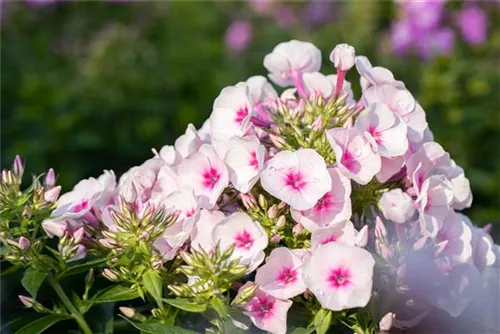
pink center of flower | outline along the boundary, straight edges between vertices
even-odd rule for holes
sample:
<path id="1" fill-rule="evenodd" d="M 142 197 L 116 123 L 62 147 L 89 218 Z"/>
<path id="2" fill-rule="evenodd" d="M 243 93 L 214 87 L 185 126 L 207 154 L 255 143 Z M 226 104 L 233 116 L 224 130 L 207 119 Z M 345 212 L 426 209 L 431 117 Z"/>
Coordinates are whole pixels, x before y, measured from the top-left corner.
<path id="1" fill-rule="evenodd" d="M 83 201 L 74 206 L 71 210 L 73 213 L 77 213 L 88 208 L 89 202 L 88 200 L 83 200 Z"/>
<path id="2" fill-rule="evenodd" d="M 314 211 L 317 213 L 320 213 L 328 210 L 331 206 L 332 202 L 331 203 L 332 197 L 331 193 L 328 192 L 319 200 L 318 201 L 314 207 Z"/>
<path id="3" fill-rule="evenodd" d="M 256 317 L 260 319 L 267 319 L 273 316 L 273 312 L 275 301 L 271 299 L 269 299 L 265 297 L 259 297 L 255 298 L 249 303 L 248 310 L 250 312 Z"/>
<path id="4" fill-rule="evenodd" d="M 379 132 L 375 126 L 370 126 L 368 129 L 368 131 L 372 137 L 373 137 L 377 144 L 380 144 L 382 141 L 382 136 L 381 132 Z"/>
<path id="5" fill-rule="evenodd" d="M 330 236 L 329 236 L 321 241 L 322 246 L 323 245 L 331 242 L 334 242 L 338 239 L 334 236 L 332 235 Z"/>
<path id="6" fill-rule="evenodd" d="M 241 125 L 243 121 L 248 115 L 248 109 L 246 106 L 242 108 L 237 109 L 235 121 L 236 123 Z"/>
<path id="7" fill-rule="evenodd" d="M 333 288 L 339 288 L 348 286 L 350 283 L 350 273 L 348 269 L 338 268 L 337 269 L 333 269 L 330 273 L 328 280 Z"/>
<path id="8" fill-rule="evenodd" d="M 254 240 L 251 235 L 251 234 L 244 230 L 244 231 L 236 235 L 235 239 L 234 237 L 235 242 L 235 246 L 238 248 L 242 248 L 246 250 L 249 250 L 252 246 L 254 242 Z"/>
<path id="9" fill-rule="evenodd" d="M 258 161 L 256 156 L 256 152 L 255 151 L 250 153 L 251 159 L 250 157 L 249 165 L 255 169 L 256 170 L 260 169 L 259 168 L 259 166 Z"/>
<path id="10" fill-rule="evenodd" d="M 296 171 L 289 171 L 285 176 L 285 185 L 291 187 L 294 191 L 299 191 L 304 188 L 306 184 L 303 180 L 303 177 L 301 173 Z"/>
<path id="11" fill-rule="evenodd" d="M 281 270 L 277 278 L 278 282 L 283 283 L 281 284 L 286 285 L 295 282 L 297 279 L 297 271 L 291 268 L 285 268 Z"/>
<path id="12" fill-rule="evenodd" d="M 186 217 L 188 217 L 188 218 L 194 215 L 195 211 L 195 210 L 196 209 L 192 208 L 186 211 Z"/>
<path id="13" fill-rule="evenodd" d="M 220 178 L 220 173 L 215 168 L 211 167 L 210 169 L 206 170 L 203 174 L 203 186 L 208 189 L 213 190 L 213 189 L 218 182 Z"/>

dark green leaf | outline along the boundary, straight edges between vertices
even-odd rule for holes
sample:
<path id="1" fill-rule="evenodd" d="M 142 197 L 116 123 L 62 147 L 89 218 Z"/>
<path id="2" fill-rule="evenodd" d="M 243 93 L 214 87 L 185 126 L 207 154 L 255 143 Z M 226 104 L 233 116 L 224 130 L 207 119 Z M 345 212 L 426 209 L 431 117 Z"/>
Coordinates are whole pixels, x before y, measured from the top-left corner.
<path id="1" fill-rule="evenodd" d="M 319 334 L 325 334 L 328 330 L 330 326 L 332 317 L 332 313 L 331 312 L 324 309 L 322 309 L 318 311 L 313 320 L 313 324 L 316 328 L 316 333 Z"/>
<path id="2" fill-rule="evenodd" d="M 309 334 L 314 332 L 314 331 L 318 329 L 316 327 L 310 328 L 304 328 L 296 327 L 291 330 L 290 334 Z"/>
<path id="3" fill-rule="evenodd" d="M 228 316 L 228 307 L 224 300 L 218 297 L 213 297 L 211 301 L 211 305 L 218 314 L 220 318 L 221 317 L 224 318 Z"/>
<path id="4" fill-rule="evenodd" d="M 106 259 L 98 259 L 80 264 L 74 265 L 68 268 L 59 275 L 60 278 L 67 276 L 78 274 L 84 272 L 86 272 L 92 268 L 100 267 L 100 266 L 106 262 Z"/>
<path id="5" fill-rule="evenodd" d="M 2 277 L 7 276 L 16 272 L 23 267 L 19 265 L 12 265 L 7 269 L 2 272 L 0 276 Z"/>
<path id="6" fill-rule="evenodd" d="M 72 317 L 65 315 L 49 315 L 34 321 L 23 327 L 15 333 L 18 334 L 36 334 L 41 333 L 58 322 L 64 320 L 70 319 Z"/>
<path id="7" fill-rule="evenodd" d="M 39 289 L 46 277 L 46 274 L 36 270 L 32 267 L 29 267 L 25 272 L 21 281 L 21 282 L 23 286 L 30 294 L 33 298 L 36 298 L 37 293 Z"/>
<path id="8" fill-rule="evenodd" d="M 205 304 L 198 304 L 182 298 L 177 298 L 175 299 L 163 299 L 163 301 L 179 309 L 189 312 L 203 312 L 207 309 Z"/>
<path id="9" fill-rule="evenodd" d="M 129 322 L 133 326 L 138 329 L 142 332 L 148 333 L 163 334 L 196 334 L 196 332 L 181 328 L 181 327 L 154 322 L 149 322 L 141 323 L 132 321 L 120 315 L 123 318 Z"/>
<path id="10" fill-rule="evenodd" d="M 111 287 L 96 294 L 91 300 L 92 302 L 97 303 L 103 303 L 120 301 L 129 300 L 135 299 L 139 297 L 139 294 L 137 290 L 127 286 L 121 285 L 117 285 Z"/>
<path id="11" fill-rule="evenodd" d="M 162 286 L 162 282 L 161 278 L 158 273 L 154 270 L 153 269 L 149 269 L 144 273 L 143 278 L 143 284 L 145 288 L 149 293 L 152 296 L 158 301 L 161 301 L 162 297 L 162 290 L 163 292 Z"/>

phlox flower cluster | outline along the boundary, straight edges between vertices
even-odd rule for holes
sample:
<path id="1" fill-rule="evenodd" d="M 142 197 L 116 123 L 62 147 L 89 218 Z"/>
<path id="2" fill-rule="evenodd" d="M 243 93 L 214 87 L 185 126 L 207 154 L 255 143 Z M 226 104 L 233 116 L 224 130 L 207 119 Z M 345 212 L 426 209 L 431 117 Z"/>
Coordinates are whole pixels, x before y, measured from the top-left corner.
<path id="1" fill-rule="evenodd" d="M 381 329 L 407 326 L 409 318 L 421 319 L 436 307 L 457 318 L 473 300 L 479 289 L 486 289 L 484 275 L 500 267 L 499 249 L 485 230 L 476 227 L 459 211 L 470 206 L 472 201 L 471 189 L 463 170 L 433 138 L 422 107 L 406 88 L 388 69 L 372 65 L 366 57 L 355 54 L 354 48 L 346 44 L 337 45 L 329 55 L 336 74 L 321 74 L 322 53 L 311 43 L 292 40 L 277 45 L 263 60 L 270 77 L 256 76 L 223 89 L 214 101 L 212 113 L 199 130 L 191 124 L 172 146 L 164 146 L 142 165 L 133 167 L 117 180 L 113 172 L 107 170 L 100 177 L 83 180 L 70 192 L 61 196 L 51 217 L 42 224 L 49 236 L 75 235 L 81 227 L 107 232 L 79 236 L 83 249 L 92 237 L 107 248 L 119 247 L 105 236 L 127 229 L 112 219 L 121 202 L 127 202 L 141 218 L 160 208 L 176 219 L 163 227 L 154 243 L 155 252 L 164 264 L 172 263 L 183 252 L 202 250 L 209 254 L 217 249 L 232 251 L 227 261 L 236 260 L 246 268 L 246 276 L 238 282 L 240 295 L 253 286 L 253 294 L 238 306 L 257 328 L 272 333 L 286 333 L 287 315 L 293 303 L 305 304 L 318 311 L 322 308 L 335 312 L 362 308 L 378 310 L 371 316 L 374 324 L 380 323 Z M 361 95 L 356 98 L 345 76 L 353 67 L 360 76 Z"/>

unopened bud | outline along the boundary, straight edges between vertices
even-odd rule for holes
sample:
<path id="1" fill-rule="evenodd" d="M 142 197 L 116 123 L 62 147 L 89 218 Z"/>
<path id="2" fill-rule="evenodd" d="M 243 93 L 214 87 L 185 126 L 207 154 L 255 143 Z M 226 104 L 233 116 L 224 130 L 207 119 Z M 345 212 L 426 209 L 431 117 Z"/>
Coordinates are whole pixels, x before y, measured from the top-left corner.
<path id="1" fill-rule="evenodd" d="M 66 262 L 71 262 L 79 260 L 85 258 L 87 254 L 87 250 L 85 246 L 81 245 L 76 245 L 72 251 L 72 254 L 75 254 Z"/>
<path id="2" fill-rule="evenodd" d="M 49 189 L 55 186 L 56 179 L 54 169 L 50 168 L 47 173 L 44 181 L 45 187 Z"/>
<path id="3" fill-rule="evenodd" d="M 230 273 L 235 276 L 239 276 L 243 275 L 247 272 L 248 268 L 248 266 L 240 264 L 230 270 Z"/>
<path id="4" fill-rule="evenodd" d="M 18 297 L 22 304 L 27 308 L 33 308 L 33 307 L 36 302 L 33 298 L 27 296 L 19 295 Z"/>
<path id="5" fill-rule="evenodd" d="M 423 236 L 423 237 L 417 240 L 413 245 L 414 250 L 419 250 L 423 248 L 426 244 L 427 240 L 427 236 Z"/>
<path id="6" fill-rule="evenodd" d="M 434 252 L 435 257 L 436 256 L 443 252 L 446 248 L 449 242 L 449 240 L 445 240 L 441 242 L 436 244 Z"/>
<path id="7" fill-rule="evenodd" d="M 49 202 L 54 203 L 56 202 L 60 194 L 61 190 L 61 186 L 57 186 L 48 190 L 44 193 L 44 197 L 45 201 Z"/>
<path id="8" fill-rule="evenodd" d="M 486 224 L 483 228 L 483 231 L 489 234 L 491 234 L 492 227 L 492 223 L 490 223 Z"/>
<path id="9" fill-rule="evenodd" d="M 91 268 L 87 274 L 85 278 L 85 284 L 88 289 L 93 285 L 95 278 L 94 272 L 94 268 Z"/>
<path id="10" fill-rule="evenodd" d="M 76 244 L 80 244 L 83 239 L 85 232 L 83 227 L 79 227 L 73 234 L 73 242 Z"/>
<path id="11" fill-rule="evenodd" d="M 44 229 L 48 236 L 52 238 L 53 236 L 62 237 L 64 234 L 67 228 L 67 224 L 65 221 L 45 220 L 42 224 L 43 229 Z"/>
<path id="12" fill-rule="evenodd" d="M 18 246 L 21 250 L 25 250 L 29 248 L 31 244 L 30 240 L 24 237 L 20 237 L 19 241 L 18 242 Z"/>
<path id="13" fill-rule="evenodd" d="M 111 281 L 118 281 L 119 277 L 117 272 L 114 270 L 106 268 L 107 269 L 104 269 L 102 274 L 103 274 L 104 277 Z"/>
<path id="14" fill-rule="evenodd" d="M 35 175 L 33 175 L 32 178 L 32 186 L 34 190 L 38 190 L 38 189 L 42 188 L 42 186 L 40 182 L 38 177 Z"/>
<path id="15" fill-rule="evenodd" d="M 297 236 L 302 233 L 304 229 L 302 225 L 301 224 L 297 224 L 293 227 L 292 231 L 295 236 Z"/>
<path id="16" fill-rule="evenodd" d="M 119 307 L 120 312 L 125 316 L 131 319 L 135 317 L 136 313 L 135 309 L 128 307 Z"/>
<path id="17" fill-rule="evenodd" d="M 260 194 L 258 198 L 258 202 L 260 206 L 263 210 L 267 210 L 268 205 L 264 195 Z"/>
<path id="18" fill-rule="evenodd" d="M 375 238 L 381 241 L 385 241 L 387 236 L 387 230 L 382 220 L 379 216 L 376 217 L 375 228 Z"/>
<path id="19" fill-rule="evenodd" d="M 384 331 L 388 331 L 392 328 L 394 317 L 395 319 L 395 314 L 389 312 L 380 320 L 379 325 L 380 330 L 384 332 Z"/>
<path id="20" fill-rule="evenodd" d="M 16 155 L 13 165 L 13 173 L 19 183 L 20 182 L 24 173 L 24 168 L 23 163 L 19 155 Z"/>
<path id="21" fill-rule="evenodd" d="M 286 147 L 285 146 L 286 142 L 284 138 L 280 136 L 272 134 L 271 135 L 270 133 L 269 138 L 275 147 L 280 148 Z"/>
<path id="22" fill-rule="evenodd" d="M 22 215 L 24 218 L 29 219 L 33 216 L 32 215 L 31 212 L 27 206 L 23 209 Z"/>
<path id="23" fill-rule="evenodd" d="M 278 209 L 276 204 L 275 204 L 271 206 L 271 207 L 267 212 L 267 216 L 271 219 L 272 219 L 276 218 L 278 213 Z"/>
<path id="24" fill-rule="evenodd" d="M 322 116 L 319 116 L 313 121 L 312 126 L 312 131 L 319 132 L 323 129 L 323 120 Z"/>
<path id="25" fill-rule="evenodd" d="M 258 287 L 258 285 L 254 283 L 252 283 L 245 287 L 244 290 L 232 301 L 231 305 L 242 305 L 247 303 L 254 295 Z"/>
<path id="26" fill-rule="evenodd" d="M 284 227 L 286 223 L 286 219 L 284 215 L 281 215 L 278 219 L 276 223 L 276 228 L 280 229 Z"/>
<path id="27" fill-rule="evenodd" d="M 279 243 L 281 239 L 279 235 L 280 234 L 275 234 L 271 237 L 270 242 L 273 243 Z"/>
<path id="28" fill-rule="evenodd" d="M 356 55 L 355 54 L 355 49 L 351 46 L 347 44 L 343 43 L 335 46 L 333 50 L 330 55 L 330 60 L 339 71 L 347 71 L 353 67 L 355 62 Z"/>

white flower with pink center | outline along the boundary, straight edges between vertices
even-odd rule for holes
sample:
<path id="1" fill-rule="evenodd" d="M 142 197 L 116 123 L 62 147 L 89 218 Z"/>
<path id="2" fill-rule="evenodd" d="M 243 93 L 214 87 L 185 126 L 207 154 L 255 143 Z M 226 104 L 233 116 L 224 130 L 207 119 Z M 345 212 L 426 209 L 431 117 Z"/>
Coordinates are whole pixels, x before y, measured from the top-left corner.
<path id="1" fill-rule="evenodd" d="M 273 250 L 267 259 L 264 265 L 257 269 L 255 281 L 260 287 L 265 292 L 276 298 L 283 299 L 292 298 L 305 292 L 306 288 L 301 276 L 302 272 L 302 267 L 303 262 L 301 258 L 286 247 L 280 247 Z"/>
<path id="2" fill-rule="evenodd" d="M 378 205 L 382 212 L 385 218 L 394 222 L 402 224 L 409 220 L 413 215 L 415 213 L 415 209 L 413 201 L 411 197 L 401 189 L 397 188 L 384 193 L 380 199 Z"/>
<path id="3" fill-rule="evenodd" d="M 92 208 L 100 210 L 109 204 L 113 199 L 115 195 L 116 182 L 116 178 L 113 171 L 105 171 L 98 179 L 92 178 L 86 179 L 81 181 L 74 187 L 72 191 L 64 194 L 58 199 L 56 208 L 52 213 L 51 218 L 57 220 L 77 219 L 89 214 Z"/>
<path id="4" fill-rule="evenodd" d="M 321 197 L 322 197 L 331 189 L 332 181 L 324 160 L 317 152 L 311 149 L 300 149 L 296 151 L 282 151 L 278 153 L 271 159 L 267 163 L 261 174 L 261 183 L 263 187 L 267 192 L 290 205 L 292 209 L 301 210 L 307 210 L 313 207 Z"/>
<path id="5" fill-rule="evenodd" d="M 250 99 L 247 84 L 241 83 L 235 86 L 231 86 L 224 88 L 214 102 L 212 114 L 209 119 L 210 121 L 210 126 L 211 136 L 216 139 L 225 142 L 234 136 L 242 136 L 246 133 L 250 126 L 250 121 L 252 110 L 252 103 Z"/>
<path id="6" fill-rule="evenodd" d="M 154 149 L 153 148 L 153 152 L 157 158 L 161 159 L 169 166 L 174 166 L 181 162 L 182 158 L 180 154 L 176 150 L 174 146 L 170 145 L 166 145 L 161 148 L 159 152 Z"/>
<path id="7" fill-rule="evenodd" d="M 196 129 L 193 124 L 189 124 L 186 130 L 185 134 L 177 138 L 174 145 L 176 150 L 181 156 L 183 158 L 185 158 L 196 152 L 202 144 L 202 140 L 198 134 Z"/>
<path id="8" fill-rule="evenodd" d="M 338 242 L 331 242 L 319 247 L 305 263 L 303 269 L 303 278 L 307 287 L 315 296 L 324 308 L 335 311 L 340 311 L 346 309 L 366 306 L 370 300 L 372 288 L 373 269 L 375 262 L 371 254 L 364 249 L 355 246 L 351 246 Z"/>
<path id="9" fill-rule="evenodd" d="M 411 179 L 416 190 L 420 189 L 423 183 L 428 176 L 436 174 L 444 174 L 444 172 L 448 170 L 452 163 L 449 155 L 442 147 L 442 146 L 435 142 L 427 142 L 422 145 L 418 151 L 410 156 L 406 162 L 407 174 Z"/>
<path id="10" fill-rule="evenodd" d="M 229 171 L 229 180 L 239 192 L 248 193 L 258 180 L 259 178 L 259 174 L 264 165 L 265 149 L 256 136 L 241 137 L 233 137 L 229 140 L 227 152 L 224 159 Z"/>
<path id="11" fill-rule="evenodd" d="M 260 224 L 254 221 L 246 213 L 237 212 L 226 218 L 215 226 L 212 232 L 213 245 L 219 243 L 222 250 L 226 249 L 234 245 L 234 250 L 231 259 L 239 259 L 240 263 L 249 267 L 248 272 L 252 272 L 264 259 L 265 255 L 263 251 L 268 246 L 268 236 Z"/>
<path id="12" fill-rule="evenodd" d="M 346 128 L 335 128 L 327 131 L 327 138 L 335 153 L 337 164 L 339 168 L 346 176 L 360 184 L 365 185 L 380 171 L 381 165 L 381 157 L 373 151 L 369 142 L 354 128 L 344 129 Z"/>
<path id="13" fill-rule="evenodd" d="M 329 168 L 328 171 L 331 177 L 332 183 L 332 187 L 310 210 L 299 210 L 291 209 L 291 214 L 294 220 L 299 223 L 311 232 L 320 227 L 344 221 L 350 219 L 352 211 L 351 210 L 351 201 L 350 197 L 351 193 L 351 182 L 342 174 L 338 168 Z"/>
<path id="14" fill-rule="evenodd" d="M 248 92 L 256 115 L 261 119 L 265 121 L 270 121 L 271 119 L 268 113 L 267 106 L 278 98 L 278 94 L 274 88 L 269 82 L 266 77 L 258 75 L 260 76 L 253 76 L 246 80 L 245 82 L 248 87 Z"/>
<path id="15" fill-rule="evenodd" d="M 326 244 L 333 242 L 340 242 L 352 246 L 356 245 L 356 238 L 358 233 L 350 221 L 344 221 L 328 226 L 319 228 L 314 230 L 311 235 L 311 248 L 313 251 L 319 247 Z"/>
<path id="16" fill-rule="evenodd" d="M 218 156 L 211 145 L 203 145 L 197 152 L 181 162 L 178 167 L 179 175 L 178 179 L 180 186 L 190 187 L 194 190 L 194 194 L 198 197 L 201 208 L 211 209 L 215 206 L 216 202 L 229 182 L 228 176 L 228 172 L 223 162 Z"/>
<path id="17" fill-rule="evenodd" d="M 119 196 L 123 197 L 128 202 L 138 202 L 142 203 L 148 201 L 151 196 L 153 187 L 155 184 L 158 172 L 165 163 L 162 158 L 154 158 L 148 160 L 141 165 L 133 167 L 121 176 L 118 187 Z"/>
<path id="18" fill-rule="evenodd" d="M 365 136 L 375 149 L 378 154 L 385 157 L 403 156 L 408 149 L 408 142 L 406 137 L 407 133 L 407 128 L 398 115 L 394 113 L 385 105 L 381 103 L 376 103 L 368 106 L 368 108 L 360 113 L 357 118 L 355 124 L 356 129 Z"/>
<path id="19" fill-rule="evenodd" d="M 450 211 L 450 206 L 453 199 L 453 193 L 450 182 L 442 175 L 433 175 L 425 180 L 422 184 L 421 188 L 415 201 L 420 217 L 420 223 L 422 234 L 429 237 L 434 238 L 441 227 L 444 220 Z"/>
<path id="20" fill-rule="evenodd" d="M 285 334 L 287 331 L 287 313 L 292 304 L 292 302 L 288 300 L 280 300 L 263 291 L 261 288 L 257 288 L 252 298 L 246 303 L 241 306 L 244 314 L 248 316 L 256 327 L 264 331 L 274 334 Z M 241 295 L 253 282 L 246 282 L 239 290 L 236 299 L 238 299 Z"/>
<path id="21" fill-rule="evenodd" d="M 403 82 L 395 80 L 394 76 L 391 71 L 385 68 L 381 67 L 373 67 L 369 60 L 364 56 L 356 56 L 355 61 L 355 65 L 357 70 L 361 77 L 360 82 L 363 91 L 373 86 L 381 85 L 386 84 L 390 84 L 395 86 L 399 88 L 404 88 L 405 86 Z"/>
<path id="22" fill-rule="evenodd" d="M 265 56 L 264 61 L 264 65 L 270 73 L 269 75 L 270 79 L 280 86 L 285 87 L 291 85 L 296 85 L 298 80 L 300 82 L 300 75 L 309 72 L 318 72 L 321 66 L 321 53 L 319 49 L 311 43 L 292 40 L 291 41 L 278 44 L 271 53 Z"/>
<path id="23" fill-rule="evenodd" d="M 207 252 L 211 252 L 215 247 L 212 237 L 212 232 L 216 225 L 225 219 L 225 215 L 220 211 L 215 211 L 202 209 L 196 222 L 191 234 L 191 248 L 197 250 L 201 248 Z"/>
<path id="24" fill-rule="evenodd" d="M 468 219 L 464 215 L 452 211 L 446 218 L 443 223 L 442 227 L 439 231 L 436 237 L 436 242 L 441 243 L 446 242 L 445 246 L 442 252 L 450 261 L 452 265 L 466 263 L 472 258 L 472 247 L 471 243 L 472 239 L 472 230 L 467 223 Z"/>

